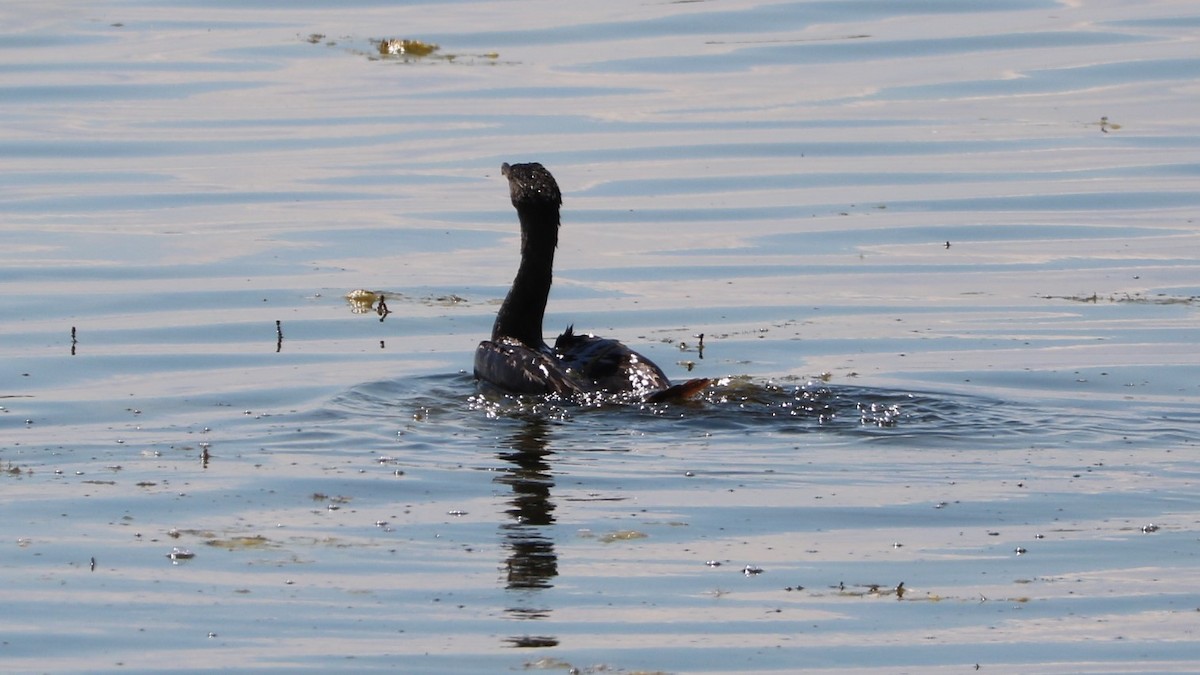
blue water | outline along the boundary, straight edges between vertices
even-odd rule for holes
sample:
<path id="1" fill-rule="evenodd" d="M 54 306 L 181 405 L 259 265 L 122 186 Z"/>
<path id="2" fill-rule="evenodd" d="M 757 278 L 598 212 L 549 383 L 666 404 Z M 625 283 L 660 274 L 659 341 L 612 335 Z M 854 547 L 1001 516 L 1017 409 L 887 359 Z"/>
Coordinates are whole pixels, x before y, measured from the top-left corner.
<path id="1" fill-rule="evenodd" d="M 1187 3 L 701 2 L 564 6 L 528 3 L 178 2 L 48 3 L 0 8 L 0 380 L 0 566 L 7 610 L 0 622 L 2 672 L 326 671 L 853 672 L 1189 672 L 1194 666 L 1197 595 L 1198 253 L 1193 32 L 1200 18 Z M 677 378 L 710 377 L 717 384 L 684 406 L 592 405 L 480 396 L 469 367 L 516 269 L 518 232 L 499 164 L 541 160 L 564 189 L 564 215 L 546 332 L 575 327 L 624 340 Z M 441 46 L 430 58 L 380 57 L 375 40 L 405 37 Z M 383 319 L 345 299 L 356 288 L 382 292 L 392 313 Z"/>

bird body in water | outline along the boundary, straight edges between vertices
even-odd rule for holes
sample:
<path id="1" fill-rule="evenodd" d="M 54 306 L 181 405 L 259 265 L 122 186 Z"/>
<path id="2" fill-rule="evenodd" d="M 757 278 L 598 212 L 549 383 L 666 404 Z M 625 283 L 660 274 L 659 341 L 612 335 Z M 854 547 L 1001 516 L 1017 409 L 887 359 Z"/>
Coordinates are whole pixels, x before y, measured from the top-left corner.
<path id="1" fill-rule="evenodd" d="M 482 341 L 475 352 L 474 375 L 480 381 L 507 393 L 573 396 L 595 392 L 617 395 L 629 394 L 651 402 L 688 398 L 708 385 L 708 379 L 694 379 L 674 386 L 656 364 L 616 340 L 575 333 L 572 325 L 559 336 L 551 348 L 543 339 L 543 320 L 552 280 L 553 263 L 560 223 L 561 193 L 552 175 L 539 163 L 509 165 L 504 163 L 500 171 L 509 181 L 511 200 L 517 211 L 521 229 L 521 262 L 512 285 L 497 314 L 490 340 Z"/>

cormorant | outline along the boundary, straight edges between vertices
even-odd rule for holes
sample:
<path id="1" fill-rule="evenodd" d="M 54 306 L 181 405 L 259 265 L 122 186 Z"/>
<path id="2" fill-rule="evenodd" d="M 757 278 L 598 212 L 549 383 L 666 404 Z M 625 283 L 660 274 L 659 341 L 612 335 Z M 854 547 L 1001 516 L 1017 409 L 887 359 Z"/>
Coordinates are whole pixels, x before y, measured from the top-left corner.
<path id="1" fill-rule="evenodd" d="M 660 368 L 648 359 L 615 340 L 574 333 L 573 326 L 566 329 L 550 347 L 543 339 L 543 318 L 552 281 L 552 270 L 560 223 L 561 193 L 553 176 L 539 163 L 513 164 L 503 163 L 500 171 L 509 181 L 511 200 L 518 213 L 521 230 L 521 262 L 512 285 L 497 314 L 490 340 L 482 341 L 475 352 L 474 373 L 477 379 L 507 393 L 575 395 L 592 392 L 635 395 L 652 402 L 687 398 L 707 386 L 709 379 L 695 379 L 673 386 Z"/>

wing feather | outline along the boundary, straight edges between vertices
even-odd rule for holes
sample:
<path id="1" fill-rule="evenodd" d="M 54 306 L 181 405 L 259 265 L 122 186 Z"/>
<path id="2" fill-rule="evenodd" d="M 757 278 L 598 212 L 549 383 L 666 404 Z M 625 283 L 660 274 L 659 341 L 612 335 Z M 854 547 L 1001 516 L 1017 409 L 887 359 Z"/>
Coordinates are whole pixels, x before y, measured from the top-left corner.
<path id="1" fill-rule="evenodd" d="M 580 392 L 581 388 L 570 377 L 552 355 L 531 348 L 516 340 L 503 339 L 498 341 L 482 341 L 475 352 L 474 374 L 476 378 L 507 392 L 522 394 L 561 394 L 568 395 Z"/>

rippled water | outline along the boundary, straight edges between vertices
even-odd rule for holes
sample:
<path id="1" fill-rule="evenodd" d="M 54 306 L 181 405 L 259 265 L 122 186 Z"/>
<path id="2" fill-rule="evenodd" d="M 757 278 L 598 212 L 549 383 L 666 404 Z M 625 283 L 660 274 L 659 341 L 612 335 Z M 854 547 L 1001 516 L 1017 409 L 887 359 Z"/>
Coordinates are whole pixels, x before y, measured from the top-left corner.
<path id="1" fill-rule="evenodd" d="M 681 672 L 857 671 L 1186 672 L 1194 669 L 1197 613 L 1200 247 L 1195 124 L 1200 16 L 1190 2 L 878 2 L 448 3 L 21 2 L 0 7 L 0 469 L 0 559 L 7 611 L 0 621 L 0 671 L 286 670 Z M 498 167 L 502 161 L 543 161 L 564 189 L 564 221 L 547 323 L 617 337 L 659 362 L 672 378 L 709 377 L 719 382 L 687 405 L 588 405 L 479 395 L 467 371 L 516 266 L 516 223 Z M 379 39 L 406 38 L 440 45 L 430 56 L 380 55 Z M 383 292 L 391 315 L 345 300 L 355 288 Z"/>

